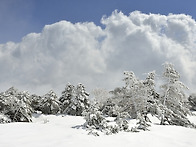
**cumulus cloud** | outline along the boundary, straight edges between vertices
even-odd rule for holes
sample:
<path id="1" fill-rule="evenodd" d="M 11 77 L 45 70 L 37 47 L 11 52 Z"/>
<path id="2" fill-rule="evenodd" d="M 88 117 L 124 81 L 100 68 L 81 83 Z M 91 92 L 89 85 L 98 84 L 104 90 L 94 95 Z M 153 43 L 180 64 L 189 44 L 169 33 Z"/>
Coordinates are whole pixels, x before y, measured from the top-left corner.
<path id="1" fill-rule="evenodd" d="M 38 34 L 34 33 L 29 34 L 23 38 L 21 42 L 17 44 L 15 43 L 9 42 L 0 46 L 1 50 L 1 56 L 0 63 L 2 70 L 1 82 L 9 82 L 14 85 L 23 85 L 29 87 L 38 87 L 42 85 L 53 88 L 57 87 L 62 84 L 66 85 L 67 82 L 87 82 L 87 84 L 92 84 L 94 76 L 98 75 L 103 73 L 106 67 L 99 48 L 99 43 L 98 38 L 104 35 L 104 33 L 100 27 L 96 26 L 92 23 L 83 23 L 73 24 L 66 21 L 62 21 L 57 23 L 50 25 L 45 26 L 42 32 Z"/>
<path id="2" fill-rule="evenodd" d="M 40 33 L 32 33 L 25 36 L 20 43 L 9 42 L 0 46 L 0 64 L 1 70 L 0 87 L 3 88 L 14 85 L 20 88 L 27 89 L 34 92 L 39 92 L 43 94 L 42 91 L 47 92 L 47 90 L 53 89 L 60 93 L 68 81 L 74 84 L 80 82 L 84 83 L 89 90 L 97 87 L 101 87 L 110 89 L 118 86 L 122 86 L 123 70 L 133 70 L 137 75 L 142 77 L 142 74 L 156 69 L 160 74 L 162 69 L 161 65 L 166 61 L 172 62 L 176 66 L 177 70 L 181 73 L 183 81 L 190 87 L 194 88 L 196 72 L 195 70 L 196 64 L 196 22 L 190 16 L 182 14 L 175 15 L 175 14 L 164 15 L 156 14 L 145 14 L 138 11 L 134 11 L 127 16 L 120 12 L 115 11 L 108 17 L 103 17 L 101 21 L 105 26 L 104 29 L 96 25 L 92 22 L 78 23 L 74 24 L 66 21 L 61 21 L 50 25 L 46 25 Z"/>
<path id="3" fill-rule="evenodd" d="M 114 11 L 111 16 L 102 20 L 102 23 L 106 25 L 105 31 L 107 35 L 105 42 L 104 50 L 107 50 L 108 58 L 106 59 L 107 65 L 111 65 L 112 70 L 120 69 L 121 71 L 127 69 L 132 70 L 139 75 L 154 69 L 161 71 L 161 64 L 166 61 L 171 62 L 175 64 L 177 69 L 181 74 L 184 81 L 189 87 L 193 87 L 194 83 L 195 83 L 194 78 L 196 74 L 195 68 L 196 62 L 195 58 L 196 56 L 195 52 L 196 46 L 196 22 L 189 16 L 182 14 L 177 15 L 173 14 L 169 14 L 168 16 L 157 14 L 144 14 L 138 11 L 132 12 L 128 17 L 121 12 Z"/>

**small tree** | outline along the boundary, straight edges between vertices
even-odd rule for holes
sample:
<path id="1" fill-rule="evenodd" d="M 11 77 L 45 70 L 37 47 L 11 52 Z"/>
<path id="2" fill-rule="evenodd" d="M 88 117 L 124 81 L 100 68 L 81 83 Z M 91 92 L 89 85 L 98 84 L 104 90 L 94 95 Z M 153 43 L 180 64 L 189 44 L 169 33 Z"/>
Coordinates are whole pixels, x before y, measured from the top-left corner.
<path id="1" fill-rule="evenodd" d="M 150 126 L 151 125 L 147 123 L 151 121 L 150 120 L 145 118 L 148 118 L 144 115 L 138 114 L 137 119 L 140 121 L 136 124 L 138 124 L 137 129 L 144 130 L 144 131 L 149 130 L 146 128 Z"/>
<path id="2" fill-rule="evenodd" d="M 99 134 L 98 132 L 106 133 L 104 134 L 108 135 L 118 133 L 120 130 L 119 126 L 115 125 L 110 125 L 108 124 L 109 122 L 106 118 L 101 111 L 98 110 L 98 108 L 97 104 L 93 105 L 89 105 L 91 106 L 83 112 L 84 119 L 87 121 L 82 125 L 90 132 L 87 134 L 96 135 L 94 136 L 99 136 Z"/>
<path id="3" fill-rule="evenodd" d="M 90 109 L 88 109 L 83 112 L 84 118 L 87 121 L 84 123 L 84 127 L 85 127 L 92 133 L 93 130 L 98 130 L 102 131 L 106 129 L 107 127 L 107 122 L 103 115 L 102 114 L 97 108 L 97 107 L 92 105 L 88 108 Z"/>
<path id="4" fill-rule="evenodd" d="M 126 112 L 120 112 L 122 113 L 118 113 L 116 117 L 115 121 L 119 129 L 117 130 L 122 131 L 128 131 L 126 132 L 131 131 L 129 129 L 128 120 L 130 117 L 128 113 Z"/>

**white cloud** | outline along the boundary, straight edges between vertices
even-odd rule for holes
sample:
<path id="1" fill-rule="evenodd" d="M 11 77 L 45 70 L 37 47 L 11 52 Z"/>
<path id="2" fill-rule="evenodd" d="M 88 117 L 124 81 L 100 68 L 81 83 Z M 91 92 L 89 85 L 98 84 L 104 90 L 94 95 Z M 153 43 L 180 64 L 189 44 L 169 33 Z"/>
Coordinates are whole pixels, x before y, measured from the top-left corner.
<path id="1" fill-rule="evenodd" d="M 13 43 L 9 43 L 1 45 L 1 53 L 2 55 L 0 65 L 5 70 L 2 70 L 5 75 L 1 77 L 1 82 L 10 82 L 10 84 L 23 85 L 31 87 L 37 87 L 43 85 L 51 85 L 51 89 L 59 86 L 57 85 L 65 85 L 69 82 L 83 82 L 87 81 L 88 84 L 92 84 L 91 82 L 94 75 L 102 74 L 106 67 L 104 60 L 101 55 L 97 38 L 103 36 L 104 34 L 100 27 L 96 26 L 92 23 L 88 23 L 80 24 L 82 23 L 74 24 L 66 21 L 62 21 L 57 23 L 50 25 L 45 26 L 43 30 L 40 34 L 34 34 L 36 33 L 29 34 L 23 38 L 22 42 L 18 44 Z"/>
<path id="2" fill-rule="evenodd" d="M 117 69 L 125 70 L 132 70 L 136 72 L 139 76 L 143 73 L 155 69 L 161 71 L 161 64 L 166 61 L 174 63 L 181 74 L 183 79 L 188 86 L 193 86 L 194 79 L 196 72 L 194 68 L 196 63 L 196 56 L 195 52 L 196 46 L 196 22 L 189 16 L 182 14 L 177 15 L 171 14 L 167 16 L 163 15 L 155 14 L 144 14 L 137 11 L 133 12 L 128 16 L 126 16 L 122 13 L 116 11 L 109 17 L 101 21 L 107 26 L 105 30 L 108 35 L 105 41 L 106 42 L 104 50 L 108 50 L 108 54 L 107 62 L 114 71 Z"/>
<path id="3" fill-rule="evenodd" d="M 93 23 L 79 23 L 73 24 L 66 21 L 61 21 L 50 25 L 46 25 L 41 33 L 31 33 L 24 37 L 20 43 L 9 42 L 5 44 L 0 44 L 0 56 L 1 76 L 0 80 L 1 84 L 1 88 L 14 85 L 32 91 L 43 93 L 41 91 L 47 92 L 51 88 L 59 92 L 62 91 L 67 82 L 75 84 L 82 81 L 88 89 L 99 87 L 113 88 L 117 86 L 122 86 L 122 74 L 124 70 L 131 70 L 135 72 L 137 76 L 142 76 L 143 73 L 153 70 L 158 70 L 159 74 L 162 69 L 161 64 L 166 61 L 174 63 L 177 69 L 182 75 L 183 81 L 190 87 L 194 88 L 196 72 L 194 68 L 196 67 L 196 22 L 189 16 L 182 14 L 177 15 L 171 14 L 167 16 L 158 14 L 144 14 L 138 11 L 132 12 L 128 17 L 121 12 L 114 11 L 111 16 L 102 18 L 102 22 L 106 27 L 103 29 Z"/>

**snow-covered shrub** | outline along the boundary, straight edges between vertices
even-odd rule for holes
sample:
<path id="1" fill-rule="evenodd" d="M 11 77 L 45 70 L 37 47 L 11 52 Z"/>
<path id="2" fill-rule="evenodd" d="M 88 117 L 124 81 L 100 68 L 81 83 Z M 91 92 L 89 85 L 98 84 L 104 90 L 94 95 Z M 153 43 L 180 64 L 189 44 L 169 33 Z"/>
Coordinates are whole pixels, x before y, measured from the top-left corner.
<path id="1" fill-rule="evenodd" d="M 89 94 L 87 93 L 83 84 L 78 84 L 76 88 L 73 85 L 69 84 L 68 84 L 65 89 L 62 93 L 62 95 L 59 100 L 61 103 L 61 105 L 62 113 L 70 115 L 74 115 L 81 116 L 83 112 L 83 111 L 88 109 L 90 105 L 89 99 L 88 98 Z"/>
<path id="2" fill-rule="evenodd" d="M 140 112 L 137 116 L 137 119 L 140 121 L 136 124 L 138 124 L 137 129 L 144 130 L 144 131 L 148 130 L 149 125 L 150 127 L 149 121 L 150 123 L 149 117 L 148 119 L 147 114 L 140 114 Z"/>
<path id="3" fill-rule="evenodd" d="M 84 125 L 87 128 L 92 129 L 96 129 L 101 131 L 105 129 L 106 129 L 107 125 L 106 119 L 105 118 L 101 112 L 94 106 L 91 106 L 89 109 L 89 110 L 84 111 L 83 114 L 86 121 Z"/>
<path id="4" fill-rule="evenodd" d="M 42 95 L 42 99 L 40 103 L 41 103 L 41 108 L 40 108 L 42 112 L 42 113 L 47 114 L 57 114 L 60 110 L 60 101 L 59 103 L 58 98 L 55 92 L 51 90 L 52 91 L 50 91 L 46 94 L 43 96 Z"/>
<path id="5" fill-rule="evenodd" d="M 83 126 L 90 132 L 88 133 L 97 136 L 99 136 L 100 131 L 101 132 L 107 135 L 115 134 L 119 132 L 120 131 L 124 131 L 128 132 L 132 130 L 129 130 L 129 123 L 130 115 L 126 112 L 120 112 L 122 113 L 117 112 L 116 117 L 109 117 L 106 115 L 101 111 L 100 110 L 97 103 L 94 103 L 96 104 L 90 106 L 87 110 L 83 112 L 84 118 L 86 121 Z"/>
<path id="6" fill-rule="evenodd" d="M 96 105 L 92 105 L 88 108 L 90 109 L 85 110 L 83 113 L 84 119 L 87 121 L 83 124 L 84 128 L 86 128 L 89 132 L 89 134 L 97 136 L 99 136 L 99 132 L 101 132 L 107 135 L 114 134 L 114 133 L 118 133 L 119 131 L 119 127 L 116 125 L 113 126 L 108 124 L 108 122 L 104 116 L 101 111 L 99 111 L 97 106 Z"/>
<path id="7" fill-rule="evenodd" d="M 164 64 L 165 70 L 163 74 L 163 78 L 165 79 L 165 83 L 162 85 L 161 86 L 163 93 L 161 97 L 163 99 L 160 99 L 162 106 L 160 106 L 162 113 L 161 124 L 163 124 L 167 123 L 172 125 L 187 126 L 192 126 L 192 125 L 189 120 L 188 121 L 187 115 L 190 114 L 187 104 L 188 101 L 185 95 L 184 90 L 188 89 L 183 83 L 179 81 L 180 77 L 180 74 L 175 70 L 173 65 L 170 63 L 166 63 Z"/>
<path id="8" fill-rule="evenodd" d="M 118 131 L 128 131 L 126 132 L 131 131 L 129 129 L 128 120 L 130 117 L 128 113 L 124 112 L 120 113 L 118 113 L 116 117 L 115 121 L 118 127 Z"/>
<path id="9" fill-rule="evenodd" d="M 18 90 L 13 87 L 12 87 L 6 91 L 0 94 L 0 112 L 6 116 L 13 122 L 31 122 L 32 108 L 31 108 L 29 99 L 30 95 L 29 96 L 28 92 L 18 92 Z"/>

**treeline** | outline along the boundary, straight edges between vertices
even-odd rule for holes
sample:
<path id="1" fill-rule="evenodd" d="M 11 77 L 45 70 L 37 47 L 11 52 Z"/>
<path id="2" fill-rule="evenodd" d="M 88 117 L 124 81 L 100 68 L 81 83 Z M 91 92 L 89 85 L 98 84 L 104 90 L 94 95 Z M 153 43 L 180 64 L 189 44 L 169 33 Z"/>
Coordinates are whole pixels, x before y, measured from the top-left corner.
<path id="1" fill-rule="evenodd" d="M 24 91 L 18 91 L 16 88 L 12 87 L 6 91 L 1 93 L 0 94 L 0 111 L 1 115 L 0 120 L 1 123 L 8 122 L 31 122 L 32 120 L 32 114 L 34 113 L 53 114 L 64 114 L 81 116 L 83 111 L 87 109 L 90 105 L 89 99 L 88 98 L 89 94 L 85 91 L 85 89 L 84 85 L 80 84 L 78 84 L 75 88 L 72 84 L 67 84 L 64 91 L 63 90 L 62 95 L 59 99 L 55 92 L 51 90 L 46 94 L 42 96 L 34 95 L 36 94 L 30 95 L 28 92 Z"/>
<path id="2" fill-rule="evenodd" d="M 94 99 L 89 99 L 89 94 L 82 83 L 75 86 L 69 83 L 66 86 L 60 97 L 57 97 L 56 93 L 52 90 L 43 96 L 39 96 L 34 94 L 32 95 L 27 92 L 22 92 L 12 87 L 6 91 L 0 93 L 0 123 L 19 122 L 32 122 L 32 113 L 53 114 L 62 114 L 78 116 L 84 116 L 86 122 L 81 126 L 89 130 L 89 134 L 98 135 L 99 131 L 108 134 L 116 133 L 120 131 L 128 131 L 137 132 L 140 130 L 148 130 L 151 121 L 148 116 L 150 114 L 156 117 L 160 120 L 160 124 L 165 125 L 175 125 L 195 128 L 195 125 L 188 120 L 187 115 L 191 115 L 190 109 L 194 110 L 196 102 L 194 95 L 189 97 L 189 101 L 184 92 L 188 88 L 181 82 L 179 73 L 175 70 L 173 65 L 169 63 L 165 63 L 164 66 L 163 79 L 164 83 L 162 84 L 158 93 L 155 88 L 155 71 L 149 72 L 145 80 L 138 79 L 133 72 L 125 71 L 124 76 L 125 87 L 119 87 L 109 92 L 101 89 L 96 89 L 93 91 Z M 129 119 L 137 119 L 138 123 L 135 127 L 129 128 Z M 107 118 L 112 117 L 114 122 L 112 125 Z"/>

